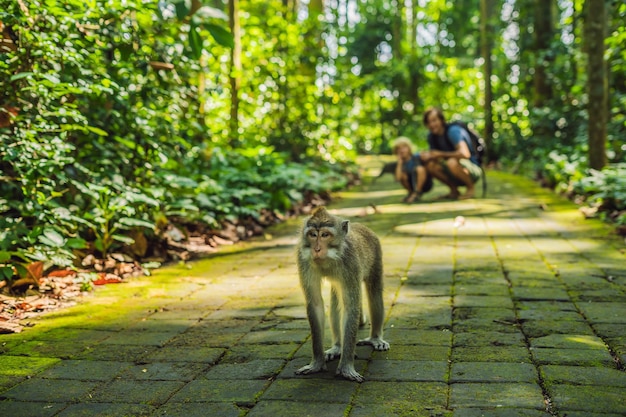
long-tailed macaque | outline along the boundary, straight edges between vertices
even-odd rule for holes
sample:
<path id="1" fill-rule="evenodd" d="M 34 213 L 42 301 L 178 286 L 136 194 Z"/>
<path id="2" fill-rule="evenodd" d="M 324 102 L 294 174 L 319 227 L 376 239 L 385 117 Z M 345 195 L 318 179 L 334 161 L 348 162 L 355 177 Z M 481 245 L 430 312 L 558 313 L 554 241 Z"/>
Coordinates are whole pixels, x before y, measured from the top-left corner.
<path id="1" fill-rule="evenodd" d="M 304 223 L 301 240 L 298 249 L 297 260 L 301 285 L 305 296 L 307 313 L 312 335 L 313 355 L 311 363 L 297 370 L 295 374 L 310 374 L 327 369 L 325 362 L 340 357 L 336 373 L 350 380 L 361 382 L 364 378 L 354 369 L 354 361 L 357 333 L 361 321 L 362 301 L 361 291 L 363 282 L 367 292 L 371 324 L 370 337 L 359 341 L 358 345 L 371 345 L 376 350 L 384 351 L 389 349 L 389 344 L 382 339 L 384 315 L 383 295 L 382 252 L 380 243 L 376 235 L 364 225 L 354 224 L 330 214 L 323 207 L 318 209 Z M 333 345 L 329 350 L 323 351 L 324 319 L 325 314 L 321 286 L 323 277 L 331 283 L 330 317 L 333 340 Z"/>

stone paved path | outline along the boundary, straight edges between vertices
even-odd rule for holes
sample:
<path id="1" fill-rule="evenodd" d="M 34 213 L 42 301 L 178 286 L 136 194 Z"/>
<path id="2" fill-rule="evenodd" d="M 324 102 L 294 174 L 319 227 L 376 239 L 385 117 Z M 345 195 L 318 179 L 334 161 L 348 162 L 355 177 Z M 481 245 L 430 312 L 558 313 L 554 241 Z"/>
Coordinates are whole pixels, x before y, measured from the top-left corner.
<path id="1" fill-rule="evenodd" d="M 456 417 L 507 416 L 613 417 L 626 415 L 626 260 L 623 241 L 607 235 L 607 230 L 599 221 L 584 221 L 574 207 L 522 179 L 499 173 L 489 173 L 489 198 L 455 202 L 429 201 L 446 190 L 438 187 L 423 202 L 409 206 L 398 203 L 404 195 L 388 176 L 375 185 L 346 192 L 330 207 L 338 214 L 367 224 L 380 235 L 384 249 L 387 318 L 384 337 L 391 343 L 391 351 L 372 353 L 369 347 L 358 347 L 357 368 L 367 380 L 360 384 L 334 378 L 335 361 L 328 372 L 305 377 L 295 376 L 293 371 L 308 362 L 311 354 L 309 332 L 293 256 L 298 224 L 293 222 L 269 231 L 265 239 L 233 247 L 209 259 L 161 270 L 152 277 L 100 288 L 78 306 L 40 318 L 22 334 L 0 336 L 0 416 L 252 416 L 452 416 Z M 455 226 L 457 216 L 464 217 L 464 224 Z"/>

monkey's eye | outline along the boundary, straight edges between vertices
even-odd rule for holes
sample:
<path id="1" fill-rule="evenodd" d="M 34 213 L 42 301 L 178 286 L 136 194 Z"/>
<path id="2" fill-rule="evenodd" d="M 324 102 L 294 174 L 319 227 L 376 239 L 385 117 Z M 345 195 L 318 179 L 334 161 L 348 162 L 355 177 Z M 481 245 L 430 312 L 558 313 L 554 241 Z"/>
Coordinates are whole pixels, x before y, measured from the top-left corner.
<path id="1" fill-rule="evenodd" d="M 316 238 L 317 236 L 317 235 L 316 231 L 312 230 L 307 233 L 307 234 L 309 238 Z"/>
<path id="2" fill-rule="evenodd" d="M 322 232 L 321 235 L 322 238 L 328 238 L 332 235 L 328 232 Z"/>

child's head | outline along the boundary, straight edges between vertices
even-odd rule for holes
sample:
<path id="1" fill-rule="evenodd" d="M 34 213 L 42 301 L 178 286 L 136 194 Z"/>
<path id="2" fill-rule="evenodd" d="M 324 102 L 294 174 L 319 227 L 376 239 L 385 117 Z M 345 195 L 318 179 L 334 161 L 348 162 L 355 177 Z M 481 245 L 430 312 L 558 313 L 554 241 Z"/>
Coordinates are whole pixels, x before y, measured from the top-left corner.
<path id="1" fill-rule="evenodd" d="M 393 143 L 392 150 L 394 155 L 399 155 L 399 153 L 403 153 L 412 154 L 413 152 L 413 144 L 408 137 L 401 136 L 396 139 Z"/>

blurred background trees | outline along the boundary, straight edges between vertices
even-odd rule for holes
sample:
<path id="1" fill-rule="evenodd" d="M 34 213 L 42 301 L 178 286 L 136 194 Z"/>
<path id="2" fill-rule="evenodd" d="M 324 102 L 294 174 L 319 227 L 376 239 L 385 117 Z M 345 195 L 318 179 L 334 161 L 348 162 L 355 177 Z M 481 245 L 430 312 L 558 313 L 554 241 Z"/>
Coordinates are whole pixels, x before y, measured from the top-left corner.
<path id="1" fill-rule="evenodd" d="M 102 254 L 133 241 L 132 233 L 155 234 L 171 222 L 199 222 L 217 228 L 223 220 L 257 215 L 262 209 L 288 211 L 306 195 L 346 186 L 345 167 L 359 154 L 390 152 L 390 142 L 401 134 L 412 138 L 419 147 L 427 146 L 421 116 L 426 107 L 441 106 L 449 119 L 463 119 L 483 133 L 489 145 L 489 161 L 503 168 L 540 178 L 546 185 L 582 195 L 617 212 L 624 223 L 626 140 L 626 3 L 616 0 L 367 0 L 130 0 L 90 1 L 0 0 L 1 41 L 0 61 L 0 279 L 14 273 L 13 267 L 39 258 L 69 265 L 74 247 Z"/>

